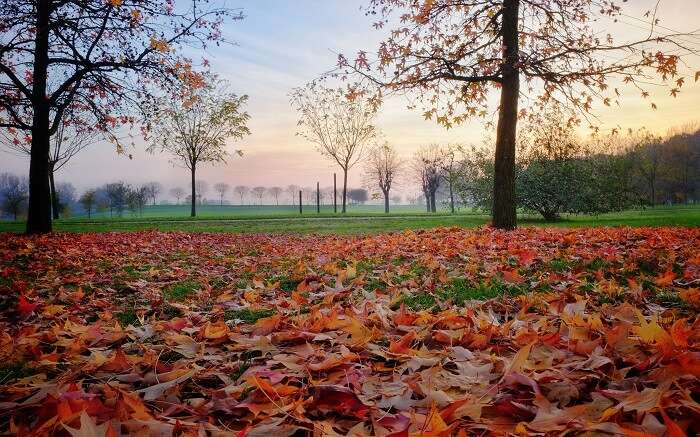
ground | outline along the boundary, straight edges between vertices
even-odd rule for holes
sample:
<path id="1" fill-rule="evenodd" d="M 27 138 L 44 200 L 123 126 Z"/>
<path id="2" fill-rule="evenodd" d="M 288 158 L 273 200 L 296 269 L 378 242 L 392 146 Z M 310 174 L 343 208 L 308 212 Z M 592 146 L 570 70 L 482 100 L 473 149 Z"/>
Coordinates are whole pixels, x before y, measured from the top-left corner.
<path id="1" fill-rule="evenodd" d="M 700 433 L 700 229 L 683 227 L 547 229 L 530 227 L 507 233 L 483 227 L 478 229 L 444 228 L 364 236 L 225 234 L 142 231 L 131 233 L 64 233 L 35 237 L 4 234 L 0 250 L 0 434 L 72 435 L 133 433 L 271 436 L 283 435 L 432 436 L 463 435 L 554 435 L 564 432 L 593 435 L 678 436 Z"/>
<path id="2" fill-rule="evenodd" d="M 165 231 L 257 233 L 284 233 L 307 234 L 312 233 L 335 234 L 360 234 L 397 231 L 408 229 L 429 229 L 448 226 L 477 227 L 487 224 L 491 219 L 487 214 L 464 209 L 453 215 L 443 211 L 436 214 L 426 214 L 420 205 L 393 206 L 391 214 L 384 214 L 381 205 L 365 205 L 351 206 L 347 215 L 333 214 L 330 207 L 326 206 L 317 215 L 314 208 L 305 205 L 304 214 L 300 215 L 291 206 L 228 206 L 208 205 L 200 207 L 197 219 L 190 219 L 188 206 L 148 206 L 141 215 L 125 212 L 123 217 L 109 217 L 108 213 L 103 213 L 89 219 L 83 215 L 54 221 L 54 229 L 63 232 L 82 232 L 129 231 L 155 229 Z M 700 226 L 700 205 L 678 205 L 667 207 L 658 207 L 596 215 L 567 215 L 557 222 L 547 223 L 539 215 L 519 214 L 519 224 L 523 226 L 572 227 L 607 226 Z M 21 222 L 0 222 L 0 231 L 23 232 L 25 225 Z"/>

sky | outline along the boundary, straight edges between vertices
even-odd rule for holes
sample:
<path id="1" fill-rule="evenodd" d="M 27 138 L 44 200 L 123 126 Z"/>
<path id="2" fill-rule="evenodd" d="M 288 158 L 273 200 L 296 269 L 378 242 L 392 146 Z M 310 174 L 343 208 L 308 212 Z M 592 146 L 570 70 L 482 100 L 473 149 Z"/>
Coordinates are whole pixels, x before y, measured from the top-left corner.
<path id="1" fill-rule="evenodd" d="M 225 24 L 224 37 L 233 44 L 211 49 L 204 55 L 210 60 L 212 70 L 231 83 L 231 90 L 250 97 L 247 109 L 251 116 L 249 126 L 253 134 L 230 145 L 230 149 L 243 149 L 243 157 L 231 156 L 226 164 L 201 166 L 197 176 L 212 185 L 218 182 L 240 185 L 286 186 L 290 184 L 313 187 L 318 180 L 322 186 L 332 185 L 333 172 L 340 170 L 319 154 L 310 143 L 296 135 L 296 115 L 288 100 L 291 88 L 301 86 L 334 67 L 338 53 L 353 54 L 362 49 L 370 51 L 376 48 L 383 35 L 372 28 L 372 19 L 363 15 L 367 0 L 228 0 L 226 6 L 243 8 L 245 20 Z M 136 146 L 126 152 L 133 157 L 117 154 L 113 145 L 105 142 L 92 146 L 73 159 L 56 177 L 57 181 L 71 182 L 79 191 L 117 180 L 138 184 L 154 180 L 162 183 L 167 189 L 177 186 L 186 188 L 189 178 L 187 170 L 172 164 L 168 156 L 147 154 L 142 141 L 137 141 Z M 408 110 L 406 98 L 393 98 L 383 108 L 376 122 L 386 137 L 406 158 L 422 145 L 433 143 L 481 143 L 486 131 L 480 122 L 473 122 L 448 130 L 429 121 L 424 121 L 420 110 Z M 623 96 L 622 107 L 596 109 L 603 128 L 646 128 L 662 134 L 670 128 L 700 120 L 700 84 L 690 80 L 677 100 L 665 95 L 653 99 L 660 109 L 654 111 L 636 95 Z M 676 30 L 691 31 L 700 27 L 696 19 L 697 0 L 661 0 L 660 17 L 663 25 Z M 28 158 L 9 152 L 0 152 L 0 170 L 23 174 L 28 173 Z M 630 17 L 614 26 L 623 35 L 637 35 L 642 24 Z M 655 0 L 633 0 L 629 15 L 638 16 L 656 4 Z M 363 181 L 361 167 L 350 172 L 350 185 L 359 186 Z M 418 190 L 405 183 L 400 191 L 410 195 Z M 700 62 L 694 62 L 689 71 L 700 70 Z M 700 38 L 693 41 L 700 46 Z"/>

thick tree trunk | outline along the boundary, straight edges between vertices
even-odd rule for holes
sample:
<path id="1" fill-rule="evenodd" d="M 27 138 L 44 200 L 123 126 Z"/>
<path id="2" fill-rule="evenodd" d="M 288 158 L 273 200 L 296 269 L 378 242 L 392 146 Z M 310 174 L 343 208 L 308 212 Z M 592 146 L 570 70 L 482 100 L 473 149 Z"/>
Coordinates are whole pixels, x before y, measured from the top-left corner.
<path id="1" fill-rule="evenodd" d="M 433 213 L 437 212 L 436 211 L 436 193 L 433 191 L 430 196 L 430 211 Z"/>
<path id="2" fill-rule="evenodd" d="M 36 14 L 37 18 L 36 27 L 32 98 L 33 114 L 29 177 L 29 200 L 26 233 L 31 234 L 51 232 L 52 228 L 49 184 L 50 112 L 49 102 L 46 97 L 47 89 L 47 80 L 49 36 L 50 0 L 39 0 L 36 5 Z"/>
<path id="3" fill-rule="evenodd" d="M 346 213 L 346 208 L 347 188 L 347 176 L 348 172 L 347 168 L 343 168 L 344 175 L 343 182 L 342 203 L 342 209 L 341 211 L 343 214 Z"/>
<path id="4" fill-rule="evenodd" d="M 497 228 L 504 229 L 514 229 L 516 225 L 515 182 L 515 157 L 519 85 L 518 25 L 519 17 L 519 0 L 504 0 L 502 18 L 503 50 L 503 67 L 500 104 L 496 143 L 492 225 Z"/>
<path id="5" fill-rule="evenodd" d="M 193 165 L 191 169 L 191 217 L 195 217 L 196 215 L 196 183 L 195 179 L 196 167 Z"/>
<path id="6" fill-rule="evenodd" d="M 424 195 L 426 203 L 426 212 L 430 213 L 431 212 L 431 208 L 430 197 L 429 192 L 426 190 L 424 190 Z"/>
<path id="7" fill-rule="evenodd" d="M 52 214 L 53 220 L 59 219 L 59 208 L 58 197 L 56 192 L 54 174 L 53 168 L 49 167 L 49 181 L 51 201 Z"/>
<path id="8" fill-rule="evenodd" d="M 384 196 L 384 205 L 385 213 L 389 214 L 389 191 L 385 191 L 383 192 Z"/>

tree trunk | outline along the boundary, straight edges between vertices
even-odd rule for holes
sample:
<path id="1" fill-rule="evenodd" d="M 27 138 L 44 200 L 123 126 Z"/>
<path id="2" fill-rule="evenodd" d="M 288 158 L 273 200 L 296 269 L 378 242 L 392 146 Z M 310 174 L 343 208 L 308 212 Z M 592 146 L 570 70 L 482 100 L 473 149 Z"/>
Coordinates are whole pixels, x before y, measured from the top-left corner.
<path id="1" fill-rule="evenodd" d="M 49 178 L 50 122 L 50 109 L 47 97 L 47 73 L 48 65 L 50 0 L 39 0 L 36 4 L 36 25 L 32 99 L 33 114 L 29 177 L 29 199 L 26 234 L 48 233 L 52 231 Z"/>
<path id="2" fill-rule="evenodd" d="M 451 213 L 453 214 L 455 213 L 454 196 L 452 179 L 451 176 L 448 182 L 449 184 L 449 189 L 450 203 Z"/>
<path id="3" fill-rule="evenodd" d="M 387 190 L 388 191 L 384 191 L 384 205 L 385 213 L 389 214 L 389 191 Z"/>
<path id="4" fill-rule="evenodd" d="M 519 18 L 519 0 L 504 0 L 503 6 L 502 31 L 504 48 L 503 53 L 503 67 L 499 113 L 496 143 L 492 225 L 497 228 L 504 229 L 514 229 L 516 225 L 515 182 L 515 154 L 519 88 L 518 22 Z"/>
<path id="5" fill-rule="evenodd" d="M 51 200 L 52 216 L 53 220 L 59 219 L 59 208 L 58 197 L 56 192 L 54 176 L 54 172 L 52 167 L 50 164 L 49 169 L 49 184 Z"/>
<path id="6" fill-rule="evenodd" d="M 190 216 L 195 218 L 196 214 L 196 183 L 195 179 L 196 167 L 193 165 L 191 169 L 191 211 Z"/>
<path id="7" fill-rule="evenodd" d="M 430 213 L 431 211 L 430 196 L 428 191 L 426 190 L 424 190 L 424 195 L 426 203 L 426 212 Z"/>
<path id="8" fill-rule="evenodd" d="M 347 176 L 348 172 L 347 168 L 343 168 L 344 176 L 343 182 L 342 203 L 342 209 L 341 211 L 343 214 L 346 213 L 346 208 L 347 188 Z"/>
<path id="9" fill-rule="evenodd" d="M 433 213 L 437 212 L 436 211 L 436 193 L 437 192 L 433 191 L 430 196 L 430 211 Z"/>

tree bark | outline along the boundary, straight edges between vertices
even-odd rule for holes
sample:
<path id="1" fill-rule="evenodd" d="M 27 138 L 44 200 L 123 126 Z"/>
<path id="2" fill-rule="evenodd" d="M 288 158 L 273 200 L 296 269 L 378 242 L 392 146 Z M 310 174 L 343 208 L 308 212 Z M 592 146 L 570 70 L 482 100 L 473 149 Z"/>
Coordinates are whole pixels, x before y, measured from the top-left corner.
<path id="1" fill-rule="evenodd" d="M 59 219 L 59 208 L 58 197 L 56 192 L 54 175 L 54 171 L 51 165 L 49 167 L 49 184 L 51 200 L 52 216 L 53 220 Z"/>
<path id="2" fill-rule="evenodd" d="M 433 213 L 437 212 L 436 211 L 436 193 L 437 192 L 433 191 L 430 196 L 430 211 Z"/>
<path id="3" fill-rule="evenodd" d="M 190 216 L 195 218 L 196 214 L 196 184 L 195 177 L 196 169 L 195 165 L 192 165 L 191 172 L 191 211 Z"/>
<path id="4" fill-rule="evenodd" d="M 343 168 L 344 176 L 343 182 L 342 203 L 342 209 L 341 211 L 344 215 L 346 212 L 346 208 L 347 188 L 347 176 L 348 172 L 347 167 Z"/>
<path id="5" fill-rule="evenodd" d="M 516 225 L 515 184 L 515 154 L 519 88 L 519 53 L 518 40 L 519 0 L 503 0 L 502 32 L 504 49 L 503 54 L 503 66 L 499 114 L 496 143 L 492 225 L 497 228 L 504 229 L 514 229 Z"/>
<path id="6" fill-rule="evenodd" d="M 50 0 L 39 0 L 36 4 L 36 26 L 32 98 L 33 114 L 29 177 L 29 199 L 26 234 L 49 233 L 52 229 L 49 179 L 50 121 L 50 109 L 47 95 L 47 73 L 48 65 L 50 4 Z"/>
<path id="7" fill-rule="evenodd" d="M 385 213 L 389 214 L 389 191 L 384 191 L 384 199 Z"/>

